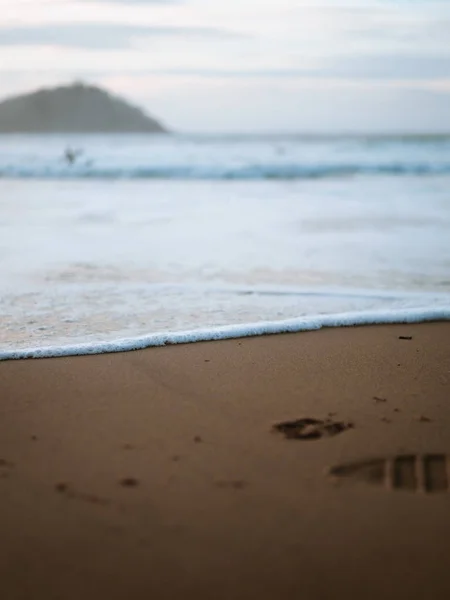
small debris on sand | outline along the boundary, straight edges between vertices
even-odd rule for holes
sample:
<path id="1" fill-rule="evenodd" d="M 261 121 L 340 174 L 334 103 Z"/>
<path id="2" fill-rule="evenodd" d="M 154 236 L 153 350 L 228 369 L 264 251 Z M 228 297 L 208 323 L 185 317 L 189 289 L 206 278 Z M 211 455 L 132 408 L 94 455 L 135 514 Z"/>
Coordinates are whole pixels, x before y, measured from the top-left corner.
<path id="1" fill-rule="evenodd" d="M 139 481 L 137 479 L 130 477 L 129 477 L 121 480 L 120 483 L 123 487 L 136 487 L 139 485 Z"/>
<path id="2" fill-rule="evenodd" d="M 412 336 L 399 336 L 398 339 L 401 340 L 411 340 L 413 339 Z"/>

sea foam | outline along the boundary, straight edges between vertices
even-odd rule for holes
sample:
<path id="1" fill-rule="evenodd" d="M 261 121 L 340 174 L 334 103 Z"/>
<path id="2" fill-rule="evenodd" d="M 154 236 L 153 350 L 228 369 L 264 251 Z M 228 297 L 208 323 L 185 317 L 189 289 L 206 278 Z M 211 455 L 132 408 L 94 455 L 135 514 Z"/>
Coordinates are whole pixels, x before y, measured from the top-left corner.
<path id="1" fill-rule="evenodd" d="M 0 360 L 5 360 L 31 358 L 45 358 L 130 351 L 152 347 L 257 336 L 317 330 L 326 327 L 346 327 L 362 325 L 389 324 L 404 324 L 437 321 L 450 320 L 450 305 L 448 308 L 430 309 L 408 309 L 396 311 L 373 311 L 327 315 L 321 315 L 278 321 L 271 321 L 183 331 L 152 334 L 130 338 L 119 339 L 115 341 L 88 343 L 47 347 L 40 347 L 0 352 Z"/>

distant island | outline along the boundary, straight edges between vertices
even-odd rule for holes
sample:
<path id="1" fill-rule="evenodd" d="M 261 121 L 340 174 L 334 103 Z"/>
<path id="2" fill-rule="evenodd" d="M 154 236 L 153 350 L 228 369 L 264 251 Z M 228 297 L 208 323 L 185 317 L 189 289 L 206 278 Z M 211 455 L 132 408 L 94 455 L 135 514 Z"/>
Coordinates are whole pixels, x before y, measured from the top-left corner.
<path id="1" fill-rule="evenodd" d="M 81 83 L 76 83 L 71 85 L 39 90 L 32 93 L 16 96 L 0 102 L 0 133 L 139 133 L 168 133 L 167 129 L 155 119 L 147 115 L 140 109 L 98 87 Z"/>

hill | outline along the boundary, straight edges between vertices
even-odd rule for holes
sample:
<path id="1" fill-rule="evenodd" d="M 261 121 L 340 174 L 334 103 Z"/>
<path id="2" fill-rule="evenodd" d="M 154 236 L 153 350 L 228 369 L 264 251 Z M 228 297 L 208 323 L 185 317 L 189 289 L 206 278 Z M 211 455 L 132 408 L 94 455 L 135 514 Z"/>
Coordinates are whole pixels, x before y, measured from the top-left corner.
<path id="1" fill-rule="evenodd" d="M 0 133 L 163 133 L 168 132 L 161 123 L 147 115 L 140 109 L 98 87 L 78 83 L 72 85 L 35 91 L 35 92 L 10 98 L 0 103 Z"/>

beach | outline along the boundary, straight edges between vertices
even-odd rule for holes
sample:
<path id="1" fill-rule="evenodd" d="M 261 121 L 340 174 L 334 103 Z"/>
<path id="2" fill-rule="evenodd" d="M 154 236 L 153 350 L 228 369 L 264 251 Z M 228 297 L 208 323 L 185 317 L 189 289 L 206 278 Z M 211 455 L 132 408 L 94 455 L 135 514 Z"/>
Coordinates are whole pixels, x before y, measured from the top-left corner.
<path id="1" fill-rule="evenodd" d="M 295 598 L 325 600 L 338 598 L 436 600 L 450 597 L 450 495 L 447 488 L 450 484 L 450 322 L 320 329 L 316 331 L 167 346 L 114 354 L 0 362 L 0 534 L 0 595 L 7 600 L 190 598 L 202 599 Z"/>

